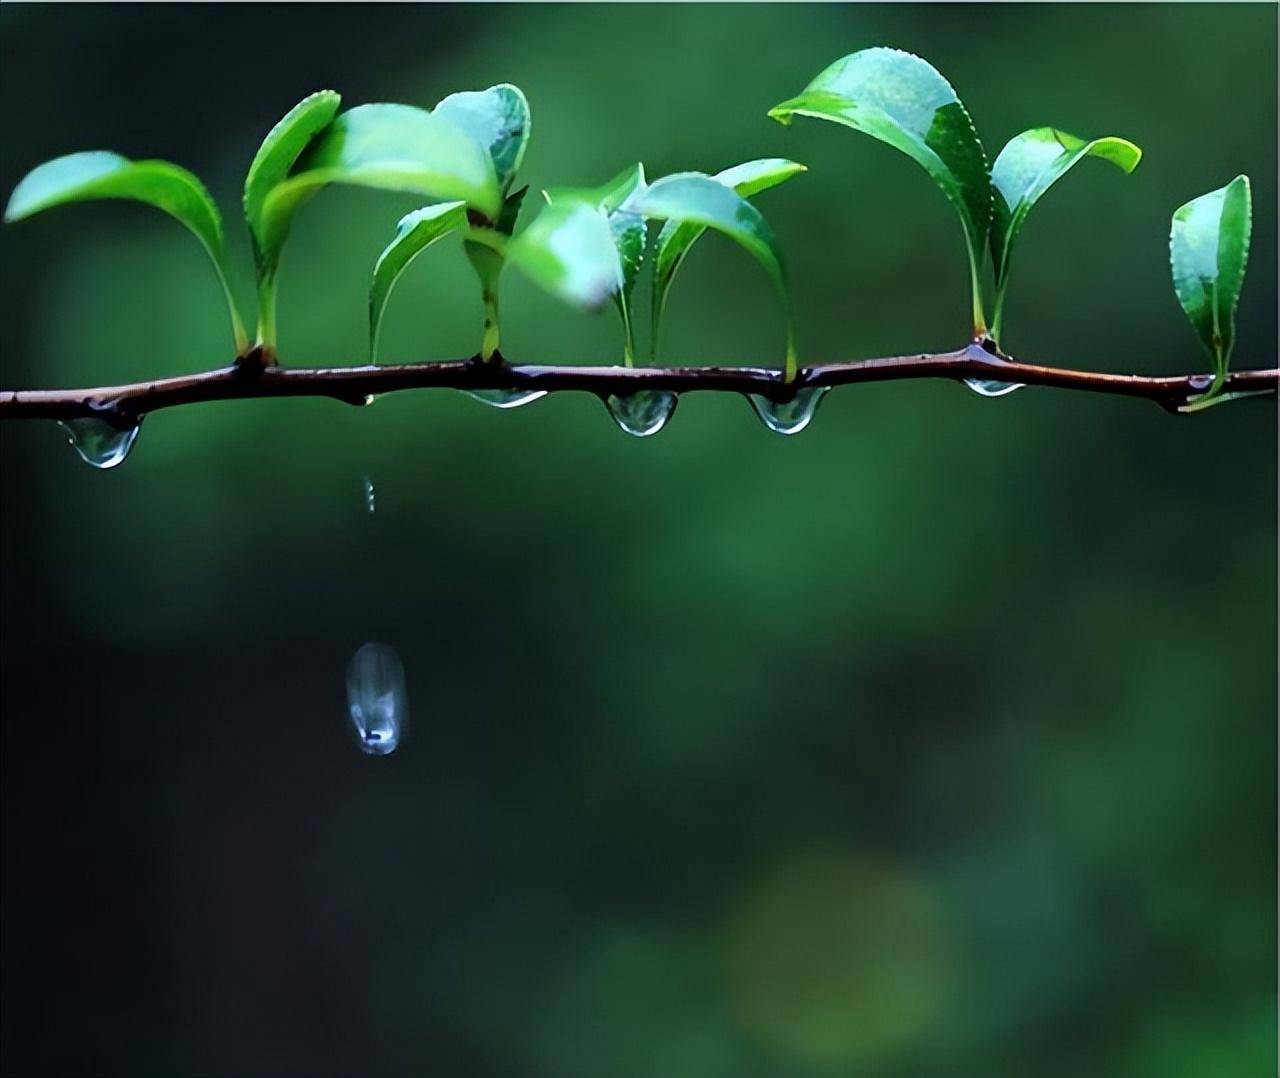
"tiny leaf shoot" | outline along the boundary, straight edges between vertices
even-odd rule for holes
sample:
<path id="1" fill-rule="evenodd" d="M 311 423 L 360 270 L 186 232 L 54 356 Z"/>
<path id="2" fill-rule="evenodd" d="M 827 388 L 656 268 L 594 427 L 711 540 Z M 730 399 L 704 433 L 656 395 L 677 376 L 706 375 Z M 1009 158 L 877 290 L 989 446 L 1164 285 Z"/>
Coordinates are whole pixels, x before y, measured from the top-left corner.
<path id="1" fill-rule="evenodd" d="M 981 294 L 981 272 L 991 214 L 991 194 L 985 153 L 970 116 L 949 82 L 922 58 L 891 48 L 873 47 L 845 56 L 827 67 L 800 94 L 773 107 L 768 115 L 788 126 L 796 114 L 836 122 L 875 137 L 912 157 L 927 171 L 958 212 L 966 237 L 972 288 L 974 336 L 985 336 L 986 327 Z"/>
<path id="2" fill-rule="evenodd" d="M 783 308 L 786 325 L 786 349 L 784 377 L 787 382 L 793 381 L 797 373 L 793 318 L 787 274 L 781 252 L 767 222 L 754 207 L 729 187 L 702 174 L 690 173 L 668 176 L 633 194 L 622 207 L 647 217 L 713 229 L 724 234 L 746 249 L 764 268 L 777 289 Z"/>
<path id="3" fill-rule="evenodd" d="M 36 167 L 19 182 L 12 193 L 4 215 L 5 222 L 15 222 L 59 205 L 105 199 L 133 200 L 154 206 L 178 220 L 197 237 L 212 261 L 227 302 L 237 355 L 247 351 L 248 339 L 230 289 L 221 218 L 216 205 L 199 179 L 186 169 L 162 160 L 133 161 L 110 151 L 88 151 L 58 157 Z"/>
<path id="4" fill-rule="evenodd" d="M 1051 127 L 1040 127 L 1025 131 L 1010 140 L 998 155 L 992 168 L 993 208 L 990 241 L 995 280 L 995 297 L 991 335 L 998 341 L 1001 335 L 1003 309 L 1008 283 L 1011 252 L 1032 207 L 1049 188 L 1079 161 L 1090 156 L 1110 162 L 1126 174 L 1133 172 L 1142 157 L 1140 148 L 1126 139 L 1111 136 L 1087 141 Z"/>
<path id="5" fill-rule="evenodd" d="M 369 300 L 370 344 L 370 362 L 376 363 L 381 323 L 390 294 L 404 271 L 413 260 L 430 246 L 450 233 L 466 226 L 466 203 L 459 201 L 431 205 L 411 212 L 398 223 L 396 236 L 381 254 L 375 266 Z"/>
<path id="6" fill-rule="evenodd" d="M 1173 287 L 1178 300 L 1204 348 L 1214 361 L 1214 379 L 1207 392 L 1180 410 L 1193 411 L 1207 406 L 1219 397 L 1228 372 L 1235 334 L 1235 313 L 1244 279 L 1251 234 L 1251 194 L 1248 176 L 1239 175 L 1224 187 L 1197 197 L 1177 209 L 1173 215 L 1170 238 L 1170 253 Z"/>
<path id="7" fill-rule="evenodd" d="M 651 323 L 651 357 L 658 355 L 661 325 L 670 288 L 676 274 L 692 246 L 705 231 L 704 227 L 692 222 L 669 221 L 663 225 L 656 242 L 652 286 Z M 760 159 L 743 163 L 715 174 L 710 178 L 730 188 L 745 199 L 777 185 L 806 170 L 805 166 L 785 159 Z"/>
<path id="8" fill-rule="evenodd" d="M 291 109 L 267 134 L 255 156 L 246 176 L 243 200 L 246 222 L 251 236 L 258 286 L 258 343 L 274 347 L 276 334 L 274 321 L 276 278 L 281 249 L 288 230 L 288 222 L 269 222 L 264 212 L 267 198 L 285 179 L 298 158 L 322 130 L 334 119 L 340 104 L 340 95 L 333 90 L 321 90 L 309 95 Z"/>

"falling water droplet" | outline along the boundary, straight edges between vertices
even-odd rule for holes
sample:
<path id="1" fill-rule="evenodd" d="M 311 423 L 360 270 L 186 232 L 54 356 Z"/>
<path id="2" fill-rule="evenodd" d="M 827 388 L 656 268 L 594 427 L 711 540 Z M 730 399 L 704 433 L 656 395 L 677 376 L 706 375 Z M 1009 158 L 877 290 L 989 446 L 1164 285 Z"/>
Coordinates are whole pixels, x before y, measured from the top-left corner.
<path id="1" fill-rule="evenodd" d="M 377 397 L 373 394 L 366 394 L 363 399 L 363 406 L 368 407 L 375 403 Z"/>
<path id="2" fill-rule="evenodd" d="M 371 515 L 376 512 L 376 501 L 377 495 L 375 485 L 369 477 L 365 476 L 362 481 L 363 501 L 364 507 L 366 512 Z"/>
<path id="3" fill-rule="evenodd" d="M 511 409 L 530 403 L 546 395 L 546 391 L 532 390 L 520 390 L 516 391 L 502 390 L 481 390 L 467 391 L 463 390 L 470 396 L 488 405 L 502 409 Z"/>
<path id="4" fill-rule="evenodd" d="M 672 415 L 677 403 L 676 394 L 668 392 L 643 391 L 621 396 L 617 395 L 608 396 L 605 403 L 613 419 L 624 432 L 639 437 L 648 437 L 661 431 Z"/>
<path id="5" fill-rule="evenodd" d="M 1023 383 L 1013 383 L 980 379 L 965 379 L 965 384 L 976 393 L 982 396 L 991 398 L 1003 396 L 1023 387 Z"/>
<path id="6" fill-rule="evenodd" d="M 407 727 L 408 708 L 403 665 L 396 650 L 385 643 L 366 643 L 356 651 L 349 664 L 347 672 L 347 693 L 349 717 L 362 751 L 369 755 L 387 755 L 396 749 Z"/>
<path id="7" fill-rule="evenodd" d="M 136 440 L 141 424 L 141 419 L 131 426 L 120 426 L 103 419 L 84 417 L 57 422 L 67 434 L 69 443 L 85 462 L 98 469 L 109 469 L 121 464 L 128 455 Z"/>
<path id="8" fill-rule="evenodd" d="M 799 390 L 789 401 L 779 402 L 758 394 L 748 394 L 748 399 L 759 418 L 771 430 L 779 434 L 792 435 L 800 432 L 808 426 L 816 412 L 818 406 L 830 387 L 812 387 Z"/>

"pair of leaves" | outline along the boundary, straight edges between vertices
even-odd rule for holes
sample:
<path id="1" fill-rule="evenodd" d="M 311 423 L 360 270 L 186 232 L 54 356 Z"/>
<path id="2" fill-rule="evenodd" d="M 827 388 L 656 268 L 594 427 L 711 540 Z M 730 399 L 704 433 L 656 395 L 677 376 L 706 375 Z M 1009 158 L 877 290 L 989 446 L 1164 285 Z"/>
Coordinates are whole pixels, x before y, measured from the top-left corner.
<path id="1" fill-rule="evenodd" d="M 502 84 L 484 90 L 455 93 L 442 100 L 430 115 L 433 121 L 460 133 L 482 157 L 481 166 L 493 178 L 493 191 L 458 191 L 455 200 L 418 209 L 401 220 L 395 237 L 382 253 L 375 268 L 369 306 L 371 356 L 375 359 L 381 323 L 389 295 L 407 266 L 428 247 L 456 230 L 465 233 L 465 251 L 480 280 L 485 309 L 485 328 L 480 355 L 487 360 L 497 353 L 499 342 L 498 313 L 498 283 L 525 190 L 509 191 L 526 152 L 531 126 L 531 114 L 525 95 L 514 85 Z M 438 197 L 445 187 L 437 182 L 432 192 Z"/>
<path id="2" fill-rule="evenodd" d="M 1009 141 L 989 171 L 986 155 L 970 116 L 949 82 L 922 58 L 894 49 L 877 46 L 843 57 L 821 72 L 802 93 L 774 107 L 768 115 L 787 125 L 798 115 L 834 121 L 877 138 L 911 157 L 921 165 L 957 210 L 965 235 L 971 276 L 974 334 L 986 334 L 981 279 L 986 247 L 990 245 L 996 273 L 997 299 L 993 331 L 998 334 L 1011 250 L 1032 206 L 1057 180 L 1086 155 L 1108 160 L 1128 173 L 1137 165 L 1141 151 L 1124 139 L 1106 138 L 1087 142 L 1051 128 L 1032 128 Z"/>
<path id="3" fill-rule="evenodd" d="M 549 205 L 513 249 L 513 259 L 544 287 L 570 302 L 587 307 L 598 306 L 611 296 L 618 305 L 626 334 L 625 361 L 630 366 L 635 353 L 629 302 L 643 261 L 649 218 L 665 221 L 656 243 L 653 285 L 653 340 L 655 349 L 662 313 L 673 278 L 693 244 L 709 228 L 728 236 L 757 258 L 778 289 L 787 319 L 786 369 L 790 378 L 795 372 L 794 336 L 785 263 L 768 223 L 743 197 L 771 187 L 804 170 L 802 165 L 776 159 L 749 162 L 711 177 L 701 173 L 680 173 L 647 184 L 642 165 L 635 165 L 599 188 L 564 188 L 545 191 Z"/>
<path id="4" fill-rule="evenodd" d="M 27 174 L 14 189 L 5 212 L 5 222 L 15 222 L 56 206 L 100 199 L 121 199 L 137 201 L 154 206 L 178 220 L 194 234 L 211 258 L 228 305 L 237 353 L 247 348 L 247 336 L 230 290 L 221 217 L 215 203 L 199 179 L 189 171 L 168 162 L 156 160 L 134 161 L 113 152 L 92 151 L 69 154 L 43 163 Z"/>

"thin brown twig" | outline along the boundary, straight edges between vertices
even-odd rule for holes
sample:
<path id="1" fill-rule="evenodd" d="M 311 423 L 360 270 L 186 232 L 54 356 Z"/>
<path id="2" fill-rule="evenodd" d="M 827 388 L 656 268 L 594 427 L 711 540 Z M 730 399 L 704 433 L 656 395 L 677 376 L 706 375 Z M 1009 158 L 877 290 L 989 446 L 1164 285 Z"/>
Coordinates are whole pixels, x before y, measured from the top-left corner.
<path id="1" fill-rule="evenodd" d="M 821 364 L 803 368 L 792 383 L 785 382 L 780 370 L 752 367 L 692 366 L 657 367 L 510 365 L 504 361 L 484 363 L 477 357 L 465 360 L 396 365 L 311 368 L 266 365 L 254 354 L 229 366 L 200 373 L 120 385 L 64 390 L 0 390 L 0 419 L 67 419 L 96 417 L 128 422 L 160 409 L 221 400 L 287 397 L 327 397 L 359 405 L 375 395 L 411 389 L 436 389 L 589 392 L 601 397 L 647 391 L 695 392 L 710 391 L 757 394 L 783 402 L 802 389 L 916 378 L 977 379 L 1148 399 L 1173 412 L 1204 392 L 1213 380 L 1207 373 L 1159 377 L 1112 374 L 1037 365 L 994 354 L 976 342 L 954 351 Z M 1275 393 L 1280 386 L 1280 368 L 1232 372 L 1223 388 L 1223 393 Z"/>

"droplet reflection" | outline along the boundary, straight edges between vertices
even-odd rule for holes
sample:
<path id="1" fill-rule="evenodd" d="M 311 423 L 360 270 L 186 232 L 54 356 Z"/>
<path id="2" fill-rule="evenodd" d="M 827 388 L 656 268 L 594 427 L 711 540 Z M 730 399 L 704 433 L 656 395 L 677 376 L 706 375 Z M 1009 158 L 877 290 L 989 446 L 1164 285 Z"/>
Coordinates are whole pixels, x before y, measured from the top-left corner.
<path id="1" fill-rule="evenodd" d="M 758 394 L 748 394 L 749 401 L 759 418 L 770 430 L 780 434 L 791 435 L 798 433 L 808 426 L 829 387 L 811 387 L 798 390 L 790 400 L 779 402 Z"/>
<path id="2" fill-rule="evenodd" d="M 387 755 L 395 750 L 404 734 L 408 721 L 408 708 L 403 665 L 397 652 L 389 645 L 371 642 L 363 645 L 353 656 L 347 669 L 347 694 L 349 717 L 361 749 L 367 755 Z"/>
<path id="3" fill-rule="evenodd" d="M 546 391 L 463 390 L 468 395 L 481 402 L 496 408 L 505 409 L 515 408 L 532 402 L 546 395 Z"/>
<path id="4" fill-rule="evenodd" d="M 675 393 L 643 391 L 622 396 L 608 395 L 605 404 L 616 424 L 625 432 L 637 437 L 647 437 L 657 433 L 666 425 L 676 407 L 677 399 Z"/>
<path id="5" fill-rule="evenodd" d="M 1007 395 L 1023 387 L 1023 383 L 1011 383 L 991 380 L 973 379 L 965 379 L 965 384 L 976 393 L 982 396 L 992 398 Z"/>
<path id="6" fill-rule="evenodd" d="M 83 461 L 98 469 L 109 469 L 117 466 L 125 460 L 134 445 L 140 429 L 141 420 L 131 426 L 121 427 L 105 420 L 85 417 L 57 422 L 67 435 L 69 443 Z"/>

